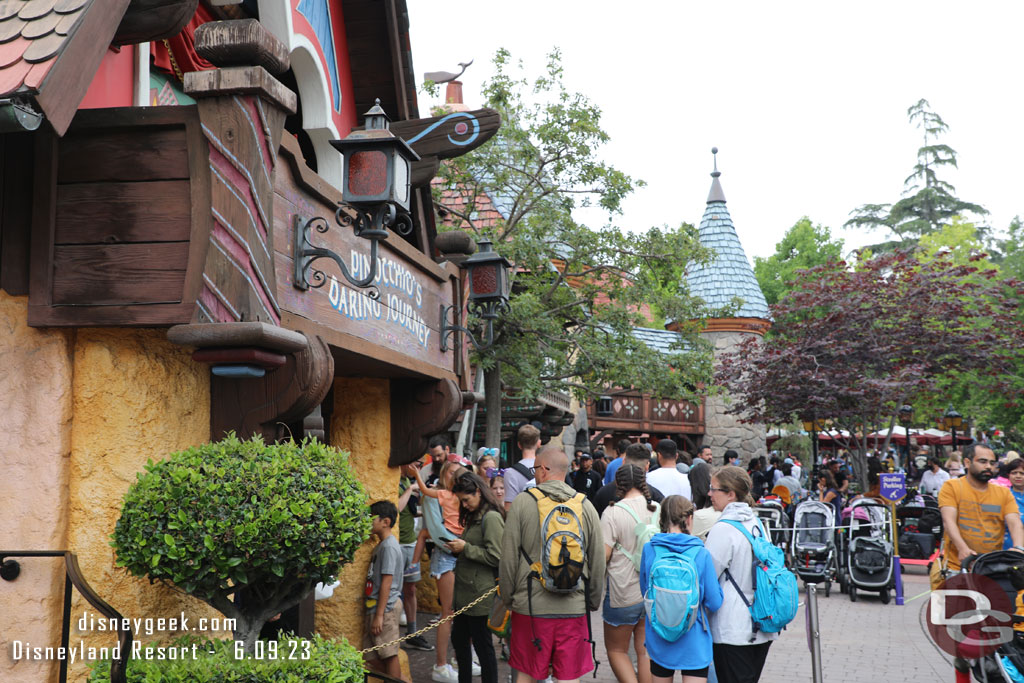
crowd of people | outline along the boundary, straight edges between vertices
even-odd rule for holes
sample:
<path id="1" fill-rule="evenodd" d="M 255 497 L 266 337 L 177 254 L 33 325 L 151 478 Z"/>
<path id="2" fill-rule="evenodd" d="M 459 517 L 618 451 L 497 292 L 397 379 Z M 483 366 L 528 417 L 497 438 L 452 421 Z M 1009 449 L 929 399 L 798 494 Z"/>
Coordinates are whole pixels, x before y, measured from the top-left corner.
<path id="1" fill-rule="evenodd" d="M 492 626 L 495 611 L 509 610 L 507 656 L 516 681 L 577 681 L 596 666 L 591 614 L 600 618 L 608 665 L 621 683 L 717 681 L 751 683 L 758 681 L 776 632 L 766 632 L 753 618 L 755 552 L 752 539 L 765 533 L 752 509 L 755 482 L 733 451 L 725 451 L 716 465 L 710 447 L 691 457 L 668 438 L 651 445 L 617 441 L 612 458 L 602 452 L 567 454 L 561 445 L 540 446 L 540 432 L 529 424 L 518 429 L 519 461 L 504 469 L 495 449 L 479 449 L 474 462 L 451 453 L 442 437 L 430 442 L 429 463 L 403 467 L 397 506 L 385 500 L 374 504 L 374 533 L 379 539 L 367 579 L 366 648 L 396 640 L 402 623 L 410 635 L 417 631 L 416 591 L 424 549 L 430 552 L 430 573 L 437 581 L 441 623 L 432 642 L 418 635 L 403 641 L 402 647 L 435 651 L 432 681 L 497 683 L 497 656 Z M 398 678 L 397 645 L 368 654 L 368 664 Z M 485 600 L 460 613 L 498 582 L 498 604 Z"/>

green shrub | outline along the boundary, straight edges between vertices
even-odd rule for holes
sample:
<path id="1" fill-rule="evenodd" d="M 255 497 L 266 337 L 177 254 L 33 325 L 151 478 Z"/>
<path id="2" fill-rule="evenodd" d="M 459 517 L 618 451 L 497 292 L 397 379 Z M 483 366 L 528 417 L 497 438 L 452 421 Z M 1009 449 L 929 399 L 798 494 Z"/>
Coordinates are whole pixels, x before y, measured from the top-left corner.
<path id="1" fill-rule="evenodd" d="M 331 582 L 368 536 L 371 524 L 366 493 L 348 466 L 347 455 L 315 440 L 265 445 L 259 438 L 242 442 L 232 434 L 220 442 L 206 444 L 174 454 L 162 462 L 149 462 L 125 496 L 122 511 L 111 540 L 119 563 L 134 575 L 174 585 L 237 620 L 234 638 L 253 644 L 262 625 L 269 618 L 296 604 L 319 582 Z M 237 605 L 230 597 L 241 586 L 247 587 L 249 599 Z"/>
<path id="2" fill-rule="evenodd" d="M 230 640 L 213 640 L 185 636 L 165 645 L 142 647 L 153 659 L 131 658 L 127 668 L 127 683 L 355 683 L 363 680 L 363 666 L 361 656 L 347 641 L 338 642 L 321 638 L 301 639 L 285 635 L 278 641 L 260 641 L 255 652 L 246 655 L 237 650 L 235 642 Z M 110 660 L 99 660 L 92 664 L 88 683 L 110 683 Z M 186 652 L 183 659 L 169 659 L 170 648 Z M 161 651 L 167 659 L 157 659 Z M 197 655 L 192 656 L 192 644 Z"/>

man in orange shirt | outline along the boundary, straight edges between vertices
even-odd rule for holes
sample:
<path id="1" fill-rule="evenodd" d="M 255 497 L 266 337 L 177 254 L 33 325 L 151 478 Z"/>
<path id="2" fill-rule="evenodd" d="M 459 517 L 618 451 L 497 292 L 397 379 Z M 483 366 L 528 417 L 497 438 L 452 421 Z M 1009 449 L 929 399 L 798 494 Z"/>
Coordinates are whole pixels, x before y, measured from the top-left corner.
<path id="1" fill-rule="evenodd" d="M 978 444 L 964 448 L 963 458 L 966 466 L 965 476 L 945 481 L 939 494 L 939 505 L 945 531 L 945 551 L 949 569 L 953 571 L 961 571 L 961 562 L 970 556 L 1001 549 L 1004 536 L 1008 529 L 1015 550 L 1024 552 L 1024 531 L 1016 503 L 1009 489 L 1001 486 L 989 485 L 989 480 L 996 474 L 998 463 L 994 451 L 987 446 Z"/>

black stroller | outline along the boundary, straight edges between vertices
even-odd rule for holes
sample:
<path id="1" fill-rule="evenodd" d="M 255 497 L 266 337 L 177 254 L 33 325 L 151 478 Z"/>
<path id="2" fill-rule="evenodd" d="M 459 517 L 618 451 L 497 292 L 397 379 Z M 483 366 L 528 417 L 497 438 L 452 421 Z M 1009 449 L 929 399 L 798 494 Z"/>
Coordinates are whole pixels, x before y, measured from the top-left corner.
<path id="1" fill-rule="evenodd" d="M 791 535 L 789 530 L 790 520 L 782 501 L 775 496 L 770 495 L 761 498 L 753 508 L 756 515 L 762 520 L 768 531 L 772 543 L 783 550 L 788 560 Z"/>
<path id="2" fill-rule="evenodd" d="M 835 508 L 830 504 L 814 500 L 807 500 L 799 503 L 794 513 L 794 522 L 795 534 L 792 546 L 792 568 L 805 583 L 824 583 L 825 597 L 829 596 L 833 579 L 836 575 L 838 567 L 835 540 Z"/>
<path id="3" fill-rule="evenodd" d="M 841 589 L 848 593 L 851 602 L 856 602 L 858 589 L 865 591 L 877 591 L 884 605 L 892 598 L 890 591 L 894 586 L 894 551 L 891 528 L 891 515 L 887 506 L 873 499 L 861 498 L 855 500 L 844 511 L 844 523 L 849 525 L 845 530 L 842 544 L 844 555 L 841 562 L 840 583 Z"/>
<path id="4" fill-rule="evenodd" d="M 1006 592 L 1011 605 L 1015 605 L 1019 590 L 1024 589 L 1024 555 L 1016 551 L 1000 550 L 968 558 L 965 566 L 971 575 L 983 576 L 994 581 Z M 1015 632 L 1012 641 L 1001 644 L 995 653 L 970 661 L 975 680 L 987 683 L 1024 683 L 1024 633 Z M 1021 619 L 1011 615 L 1014 624 L 1018 623 Z"/>
<path id="5" fill-rule="evenodd" d="M 942 536 L 942 521 L 937 500 L 933 496 L 919 494 L 909 496 L 896 508 L 899 546 L 901 559 L 935 561 Z"/>

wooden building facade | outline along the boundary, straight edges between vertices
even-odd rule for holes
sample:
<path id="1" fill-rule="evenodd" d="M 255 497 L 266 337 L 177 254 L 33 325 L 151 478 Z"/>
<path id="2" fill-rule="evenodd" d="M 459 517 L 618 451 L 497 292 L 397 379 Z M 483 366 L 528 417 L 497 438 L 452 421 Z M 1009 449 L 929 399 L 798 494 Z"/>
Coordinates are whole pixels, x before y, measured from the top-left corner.
<path id="1" fill-rule="evenodd" d="M 352 453 L 351 461 L 373 499 L 397 497 L 398 466 L 423 456 L 428 438 L 447 429 L 470 398 L 465 353 L 440 350 L 441 308 L 465 309 L 463 274 L 437 252 L 429 183 L 439 162 L 483 144 L 501 124 L 495 111 L 479 110 L 432 118 L 418 117 L 404 0 L 262 0 L 227 6 L 184 0 L 165 12 L 133 14 L 144 2 L 124 0 L 15 0 L 0 4 L 0 342 L 0 410 L 4 415 L 0 495 L 11 512 L 0 535 L 0 550 L 73 550 L 97 593 L 125 616 L 210 615 L 205 604 L 129 577 L 117 567 L 107 540 L 119 513 L 121 497 L 146 462 L 233 431 L 270 440 L 312 434 Z M 347 135 L 377 98 L 395 121 L 392 129 L 422 157 L 412 168 L 411 232 L 382 241 L 372 288 L 354 289 L 330 263 L 317 262 L 322 287 L 298 288 L 293 271 L 295 232 L 317 216 L 330 228 L 310 240 L 337 253 L 358 275 L 369 272 L 368 242 L 334 220 L 341 197 L 341 156 L 328 142 Z M 59 645 L 63 570 L 53 560 L 25 559 L 18 579 L 0 582 L 0 612 L 25 615 L 12 637 L 42 646 Z M 366 546 L 309 626 L 326 634 L 360 640 L 362 590 L 370 549 Z M 0 668 L 3 681 L 55 680 L 56 662 L 13 662 L 5 655 Z M 86 647 L 114 644 L 110 633 L 83 632 Z M 136 67 L 123 73 L 129 84 L 108 82 L 125 58 Z M 173 75 L 149 73 L 163 58 L 175 66 Z M 135 92 L 133 106 L 102 106 L 124 102 L 109 93 Z M 76 619 L 90 607 L 76 595 L 71 612 Z M 50 14 L 51 32 L 36 22 Z"/>

